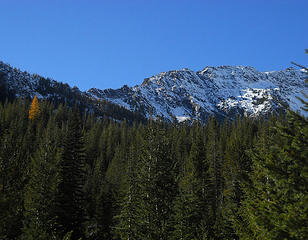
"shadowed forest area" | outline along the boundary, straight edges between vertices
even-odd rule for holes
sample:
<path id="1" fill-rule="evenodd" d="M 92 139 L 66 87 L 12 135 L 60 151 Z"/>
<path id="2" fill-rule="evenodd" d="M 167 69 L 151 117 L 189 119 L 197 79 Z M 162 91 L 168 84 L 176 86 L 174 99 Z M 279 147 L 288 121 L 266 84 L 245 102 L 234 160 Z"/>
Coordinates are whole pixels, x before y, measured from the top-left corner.
<path id="1" fill-rule="evenodd" d="M 204 126 L 197 121 L 190 123 L 169 123 L 159 120 L 149 120 L 146 124 L 97 118 L 94 114 L 79 111 L 77 107 L 71 108 L 61 105 L 55 107 L 53 103 L 35 98 L 32 103 L 23 99 L 0 103 L 0 239 L 163 239 L 308 239 L 308 233 L 308 125 L 307 118 L 291 111 L 286 114 L 272 116 L 268 119 L 252 119 L 240 117 L 232 121 L 218 122 L 214 117 L 210 117 Z M 303 101 L 303 107 L 307 110 L 308 104 Z"/>

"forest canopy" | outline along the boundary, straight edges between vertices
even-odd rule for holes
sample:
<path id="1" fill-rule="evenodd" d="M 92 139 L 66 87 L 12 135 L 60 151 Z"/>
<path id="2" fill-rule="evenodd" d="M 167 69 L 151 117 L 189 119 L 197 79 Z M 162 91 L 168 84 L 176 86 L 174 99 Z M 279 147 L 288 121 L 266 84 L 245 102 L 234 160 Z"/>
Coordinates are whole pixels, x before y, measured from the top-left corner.
<path id="1" fill-rule="evenodd" d="M 288 109 L 280 114 L 274 114 L 267 118 L 254 118 L 240 117 L 219 121 L 211 115 L 205 123 L 198 122 L 166 122 L 160 119 L 137 122 L 97 117 L 93 111 L 89 112 L 75 104 L 75 107 L 59 104 L 55 105 L 50 101 L 35 97 L 30 105 L 29 99 L 2 100 L 0 107 L 0 239 L 76 239 L 167 240 L 241 239 L 308 239 L 308 118 Z M 307 96 L 303 90 L 302 102 L 304 111 L 308 111 Z"/>

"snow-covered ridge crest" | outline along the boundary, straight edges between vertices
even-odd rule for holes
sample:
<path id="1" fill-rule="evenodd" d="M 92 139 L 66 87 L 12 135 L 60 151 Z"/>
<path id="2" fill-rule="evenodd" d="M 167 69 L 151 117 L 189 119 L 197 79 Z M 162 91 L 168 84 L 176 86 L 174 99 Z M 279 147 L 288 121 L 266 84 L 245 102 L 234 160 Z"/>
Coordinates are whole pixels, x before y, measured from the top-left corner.
<path id="1" fill-rule="evenodd" d="M 176 118 L 180 121 L 192 118 L 199 118 L 204 119 L 209 114 L 215 114 L 221 116 L 240 114 L 255 117 L 267 114 L 280 108 L 280 103 L 286 104 L 293 110 L 306 114 L 301 109 L 301 104 L 297 97 L 302 97 L 302 91 L 307 91 L 307 86 L 305 83 L 306 73 L 300 69 L 289 68 L 281 71 L 261 72 L 252 67 L 238 66 L 229 66 L 211 67 L 209 66 L 200 71 L 195 72 L 186 68 L 180 70 L 176 70 L 160 73 L 151 77 L 144 79 L 143 83 L 134 87 L 125 86 L 119 89 L 113 90 L 105 90 L 91 89 L 87 92 L 94 98 L 102 98 L 121 105 L 131 110 L 142 110 L 147 116 L 151 112 L 156 116 L 162 116 L 169 119 Z"/>

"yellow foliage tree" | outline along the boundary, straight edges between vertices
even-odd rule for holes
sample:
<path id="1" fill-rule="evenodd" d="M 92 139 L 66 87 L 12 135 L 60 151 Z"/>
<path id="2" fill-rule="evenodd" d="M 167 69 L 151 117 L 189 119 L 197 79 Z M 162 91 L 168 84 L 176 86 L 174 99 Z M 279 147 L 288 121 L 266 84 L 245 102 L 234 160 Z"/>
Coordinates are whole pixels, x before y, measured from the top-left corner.
<path id="1" fill-rule="evenodd" d="M 31 107 L 29 111 L 29 118 L 30 120 L 34 120 L 36 118 L 40 115 L 40 111 L 38 101 L 38 99 L 36 95 L 35 96 L 32 102 Z"/>

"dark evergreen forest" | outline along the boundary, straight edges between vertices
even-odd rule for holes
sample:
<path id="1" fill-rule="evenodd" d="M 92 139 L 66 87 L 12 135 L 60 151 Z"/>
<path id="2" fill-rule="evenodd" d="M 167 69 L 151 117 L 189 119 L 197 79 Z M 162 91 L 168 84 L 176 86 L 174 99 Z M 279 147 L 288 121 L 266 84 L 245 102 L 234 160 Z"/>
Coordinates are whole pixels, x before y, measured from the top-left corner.
<path id="1" fill-rule="evenodd" d="M 170 123 L 157 119 L 146 122 L 120 121 L 97 117 L 94 113 L 60 104 L 56 106 L 50 101 L 38 100 L 16 99 L 0 103 L 0 239 L 83 239 L 150 240 L 261 239 L 308 239 L 308 119 L 288 109 L 287 114 L 273 115 L 265 119 L 256 119 L 240 117 L 234 120 L 217 121 L 212 115 L 205 124 L 196 121 L 192 123 Z M 303 107 L 308 112 L 308 104 L 303 100 Z"/>

